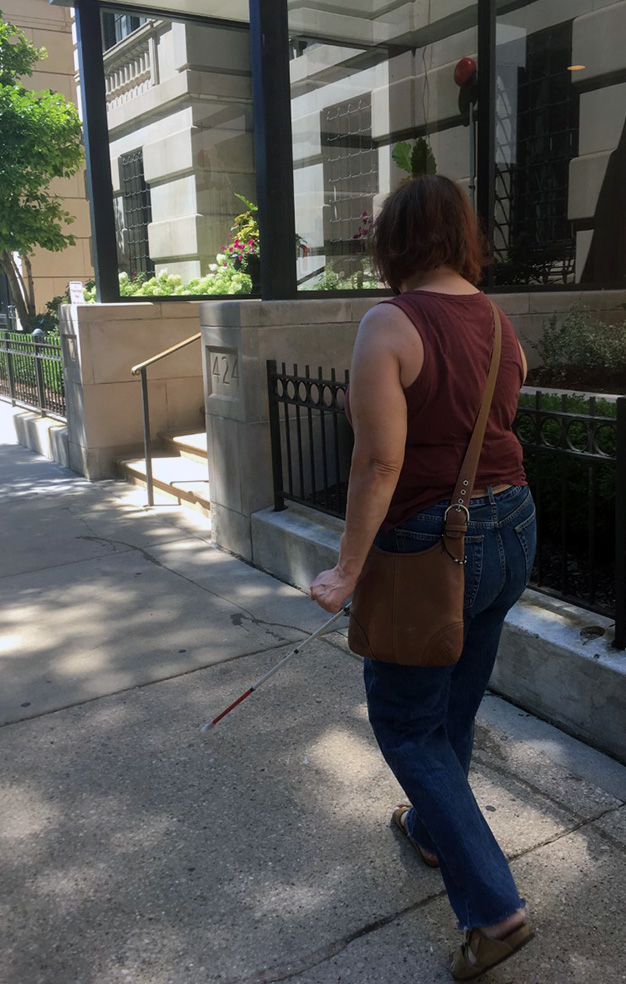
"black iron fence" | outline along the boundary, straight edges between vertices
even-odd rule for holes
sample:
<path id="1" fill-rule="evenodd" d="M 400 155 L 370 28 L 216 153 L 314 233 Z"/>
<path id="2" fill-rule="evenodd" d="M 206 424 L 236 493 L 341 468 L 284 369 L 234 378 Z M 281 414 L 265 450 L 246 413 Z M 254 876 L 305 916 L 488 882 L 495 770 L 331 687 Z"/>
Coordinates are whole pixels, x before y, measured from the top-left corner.
<path id="1" fill-rule="evenodd" d="M 522 394 L 514 428 L 524 450 L 524 465 L 537 507 L 538 546 L 531 584 L 540 590 L 612 618 L 616 618 L 616 646 L 624 648 L 626 643 L 626 396 L 614 402 L 597 397 L 587 398 L 574 393 L 559 395 L 526 391 Z"/>
<path id="2" fill-rule="evenodd" d="M 333 368 L 325 378 L 322 368 L 318 369 L 317 376 L 311 376 L 308 365 L 301 374 L 296 364 L 289 374 L 284 362 L 279 373 L 276 361 L 268 361 L 267 365 L 275 504 L 276 510 L 285 509 L 285 500 L 300 502 L 342 519 L 345 515 L 347 485 L 353 439 L 344 411 L 349 374 L 346 369 L 341 380 Z"/>
<path id="3" fill-rule="evenodd" d="M 596 398 L 523 391 L 514 428 L 523 446 L 527 475 L 537 505 L 538 547 L 531 583 L 534 588 L 616 620 L 616 647 L 626 648 L 626 396 L 613 402 Z M 335 369 L 312 376 L 307 365 L 301 373 L 295 365 L 290 373 L 283 362 L 279 372 L 275 361 L 267 362 L 275 509 L 285 509 L 285 501 L 296 501 L 342 519 L 345 515 L 346 496 L 353 437 L 344 413 L 348 371 L 338 380 Z"/>
<path id="4" fill-rule="evenodd" d="M 38 410 L 42 415 L 50 414 L 65 419 L 66 413 L 65 388 L 60 338 L 53 336 L 38 337 L 16 332 L 0 330 L 0 398 L 15 404 Z"/>

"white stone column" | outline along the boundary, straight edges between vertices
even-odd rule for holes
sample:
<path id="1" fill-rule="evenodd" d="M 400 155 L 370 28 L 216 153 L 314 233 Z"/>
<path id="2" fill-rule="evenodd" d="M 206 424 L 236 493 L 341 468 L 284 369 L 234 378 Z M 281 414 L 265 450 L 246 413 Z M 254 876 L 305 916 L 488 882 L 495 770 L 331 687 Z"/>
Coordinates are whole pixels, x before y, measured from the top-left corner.
<path id="1" fill-rule="evenodd" d="M 328 372 L 332 367 L 342 371 L 350 366 L 353 344 L 360 319 L 380 298 L 368 299 L 334 299 L 263 302 L 254 300 L 204 303 L 201 309 L 203 367 L 204 372 L 211 508 L 215 539 L 219 545 L 251 561 L 255 561 L 251 529 L 251 514 L 273 504 L 272 466 L 266 360 L 275 359 L 279 365 L 285 361 L 289 372 L 296 363 L 302 372 L 307 364 L 314 374 L 320 365 Z"/>

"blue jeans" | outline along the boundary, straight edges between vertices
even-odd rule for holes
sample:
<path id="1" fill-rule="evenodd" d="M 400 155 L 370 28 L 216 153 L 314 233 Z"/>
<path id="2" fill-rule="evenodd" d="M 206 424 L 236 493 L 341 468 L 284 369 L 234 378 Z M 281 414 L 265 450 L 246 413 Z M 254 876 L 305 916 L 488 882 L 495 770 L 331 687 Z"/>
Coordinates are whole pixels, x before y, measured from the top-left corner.
<path id="1" fill-rule="evenodd" d="M 523 906 L 507 862 L 474 797 L 468 781 L 474 731 L 474 719 L 493 669 L 505 615 L 523 593 L 531 572 L 536 544 L 535 508 L 529 488 L 517 485 L 497 494 L 471 500 L 466 543 L 464 645 L 460 661 L 453 666 L 430 668 L 412 667 L 365 660 L 364 674 L 370 722 L 384 757 L 413 806 L 407 818 L 409 836 L 423 848 L 437 854 L 447 893 L 461 929 L 492 925 L 505 919 Z M 399 552 L 417 552 L 436 544 L 442 531 L 446 501 L 427 508 L 388 533 L 379 533 L 376 542 L 382 549 Z"/>

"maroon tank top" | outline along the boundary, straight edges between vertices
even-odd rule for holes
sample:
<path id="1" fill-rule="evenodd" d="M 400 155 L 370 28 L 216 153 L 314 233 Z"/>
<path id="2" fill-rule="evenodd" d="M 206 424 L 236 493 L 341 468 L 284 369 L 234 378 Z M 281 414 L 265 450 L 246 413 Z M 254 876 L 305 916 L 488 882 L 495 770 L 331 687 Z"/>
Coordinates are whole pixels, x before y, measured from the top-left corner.
<path id="1" fill-rule="evenodd" d="M 403 467 L 383 526 L 389 530 L 414 514 L 452 495 L 462 460 L 470 438 L 483 395 L 489 367 L 494 333 L 492 308 L 484 294 L 456 295 L 414 290 L 382 302 L 395 304 L 408 316 L 421 336 L 424 350 L 424 364 L 419 376 L 405 391 L 407 406 L 407 437 Z M 502 484 L 527 485 L 522 460 L 522 449 L 511 428 L 517 410 L 518 394 L 523 382 L 523 365 L 518 343 L 509 319 L 500 311 L 502 323 L 502 350 L 501 361 L 475 482 L 476 488 Z"/>

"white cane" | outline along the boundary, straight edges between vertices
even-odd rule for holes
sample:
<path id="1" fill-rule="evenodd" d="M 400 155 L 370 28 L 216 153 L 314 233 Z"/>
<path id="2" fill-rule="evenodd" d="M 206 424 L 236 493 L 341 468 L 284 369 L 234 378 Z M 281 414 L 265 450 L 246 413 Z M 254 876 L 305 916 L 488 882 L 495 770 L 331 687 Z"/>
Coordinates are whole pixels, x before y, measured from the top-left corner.
<path id="1" fill-rule="evenodd" d="M 318 629 L 310 635 L 272 668 L 263 675 L 260 679 L 241 695 L 222 712 L 213 719 L 202 726 L 201 731 L 206 732 L 214 727 L 217 723 L 234 709 L 239 704 L 253 693 L 290 660 L 294 656 L 300 653 L 309 643 L 323 634 L 343 615 L 349 615 L 350 608 L 348 604 L 329 619 Z"/>

